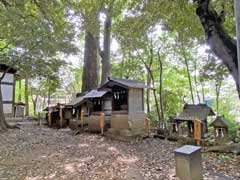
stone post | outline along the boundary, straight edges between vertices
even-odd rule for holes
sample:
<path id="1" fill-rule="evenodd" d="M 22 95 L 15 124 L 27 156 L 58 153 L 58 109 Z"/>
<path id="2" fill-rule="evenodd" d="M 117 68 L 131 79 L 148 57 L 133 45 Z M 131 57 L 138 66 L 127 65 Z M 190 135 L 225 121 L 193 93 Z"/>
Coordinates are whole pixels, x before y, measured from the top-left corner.
<path id="1" fill-rule="evenodd" d="M 188 145 L 186 145 L 179 148 L 174 151 L 175 155 L 176 167 L 176 176 L 181 180 L 203 180 L 202 169 L 202 162 L 201 151 L 201 147 L 194 146 Z"/>

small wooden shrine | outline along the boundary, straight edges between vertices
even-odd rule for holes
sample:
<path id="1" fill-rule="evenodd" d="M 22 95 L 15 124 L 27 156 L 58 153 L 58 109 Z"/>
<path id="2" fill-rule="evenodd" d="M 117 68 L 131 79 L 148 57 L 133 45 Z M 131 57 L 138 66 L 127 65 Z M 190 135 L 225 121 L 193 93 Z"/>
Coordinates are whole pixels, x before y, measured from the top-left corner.
<path id="1" fill-rule="evenodd" d="M 102 90 L 94 89 L 87 93 L 84 97 L 84 99 L 88 100 L 87 106 L 88 112 L 88 130 L 91 131 L 96 132 L 101 131 L 100 124 L 99 119 L 100 121 L 100 115 L 103 111 L 104 115 L 104 125 L 106 129 L 108 125 L 109 127 L 110 121 L 110 116 L 109 111 L 106 107 L 106 106 L 110 101 L 111 103 L 111 99 L 110 95 L 107 90 Z M 85 112 L 83 109 L 83 113 Z"/>
<path id="2" fill-rule="evenodd" d="M 58 104 L 54 106 L 50 106 L 44 109 L 45 112 L 46 110 L 46 117 L 47 125 L 50 127 L 61 127 L 69 125 L 68 124 L 68 120 L 67 122 L 64 118 L 64 113 L 63 108 L 64 110 L 64 104 L 62 104 L 58 103 Z"/>
<path id="3" fill-rule="evenodd" d="M 144 134 L 145 129 L 145 125 L 146 115 L 144 111 L 144 89 L 147 88 L 151 89 L 151 87 L 145 85 L 137 81 L 126 79 L 112 78 L 108 78 L 108 81 L 101 86 L 100 88 L 91 90 L 87 92 L 80 94 L 70 102 L 64 105 L 58 105 L 47 109 L 48 113 L 46 118 L 48 119 L 51 117 L 50 125 L 55 124 L 60 126 L 65 122 L 74 121 L 76 125 L 80 125 L 80 123 L 87 124 L 89 131 L 103 131 L 103 128 L 111 134 L 115 135 L 128 136 L 133 136 L 137 135 Z M 105 122 L 99 122 L 103 120 Z"/>
<path id="4" fill-rule="evenodd" d="M 14 106 L 14 117 L 24 117 L 24 115 L 25 103 L 21 102 L 17 102 L 19 103 L 15 103 Z"/>
<path id="5" fill-rule="evenodd" d="M 17 71 L 15 69 L 11 68 L 8 66 L 4 64 L 0 64 L 0 77 L 5 71 L 9 70 L 8 71 L 5 75 L 5 76 L 1 82 L 0 81 L 0 86 L 2 90 L 3 109 L 5 116 L 8 116 L 13 117 L 14 115 L 14 108 L 15 90 L 15 76 Z"/>
<path id="6" fill-rule="evenodd" d="M 89 113 L 88 104 L 87 100 L 84 97 L 84 95 L 87 93 L 81 93 L 77 94 L 76 98 L 75 98 L 71 101 L 69 103 L 65 104 L 64 111 L 64 119 L 73 120 L 73 119 L 80 123 L 81 113 L 82 112 L 84 112 L 83 116 L 84 120 L 84 124 L 87 124 L 88 117 Z"/>
<path id="7" fill-rule="evenodd" d="M 191 104 L 185 104 L 182 111 L 178 116 L 174 118 L 174 131 L 178 131 L 177 132 L 181 131 L 180 125 L 181 123 L 185 122 L 187 123 L 188 135 L 189 137 L 193 137 L 194 135 L 194 121 L 196 120 L 200 120 L 201 122 L 201 134 L 202 138 L 204 138 L 206 134 L 207 132 L 208 134 L 208 124 L 207 120 L 208 116 L 212 116 L 215 115 L 211 107 L 210 107 L 205 104 L 199 104 L 195 105 Z M 180 133 L 181 134 L 183 132 L 180 132 Z"/>
<path id="8" fill-rule="evenodd" d="M 140 82 L 132 80 L 127 79 L 113 78 L 109 78 L 107 82 L 100 87 L 99 90 L 108 90 L 108 92 L 104 98 L 103 108 L 103 112 L 109 116 L 110 116 L 110 127 L 108 130 L 108 132 L 113 134 L 125 136 L 133 136 L 141 134 L 144 134 L 146 115 L 144 111 L 144 89 L 148 88 L 149 89 L 153 89 Z"/>
<path id="9" fill-rule="evenodd" d="M 225 116 L 217 116 L 215 120 L 210 123 L 211 124 L 209 125 L 214 127 L 214 134 L 216 143 L 219 144 L 225 143 L 229 141 L 228 131 L 229 127 L 229 125 L 227 121 L 224 117 Z"/>

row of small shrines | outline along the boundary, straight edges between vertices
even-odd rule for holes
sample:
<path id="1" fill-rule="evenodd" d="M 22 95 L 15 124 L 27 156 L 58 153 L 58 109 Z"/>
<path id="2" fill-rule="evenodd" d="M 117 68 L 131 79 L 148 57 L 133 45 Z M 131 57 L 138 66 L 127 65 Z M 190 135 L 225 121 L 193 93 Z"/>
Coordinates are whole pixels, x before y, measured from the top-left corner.
<path id="1" fill-rule="evenodd" d="M 99 88 L 85 93 L 79 94 L 74 100 L 67 104 L 59 104 L 53 107 L 46 108 L 47 112 L 46 118 L 49 126 L 55 126 L 62 127 L 71 124 L 71 122 L 75 122 L 75 124 L 81 124 L 81 126 L 88 126 L 89 131 L 100 131 L 102 125 L 109 133 L 121 135 L 130 136 L 143 134 L 146 129 L 146 125 L 150 124 L 146 120 L 146 115 L 144 112 L 144 88 L 152 89 L 152 88 L 136 81 L 124 79 L 109 78 L 107 82 Z M 181 135 L 187 133 L 191 138 L 194 134 L 194 120 L 201 120 L 201 137 L 203 140 L 208 132 L 208 124 L 207 120 L 208 116 L 215 115 L 211 108 L 203 104 L 198 105 L 185 105 L 179 116 L 175 117 L 171 123 L 171 130 L 173 133 Z M 24 113 L 24 103 L 14 103 L 15 95 L 15 91 L 16 70 L 11 68 L 5 76 L 0 85 L 2 90 L 3 106 L 5 116 L 23 117 Z M 224 142 L 228 140 L 228 125 L 223 116 L 216 118 L 211 124 L 214 128 L 215 136 L 218 141 Z M 0 72 L 4 72 L 9 67 L 3 64 L 0 64 Z M 182 127 L 187 123 L 187 129 Z M 103 122 L 100 123 L 100 118 Z"/>
<path id="2" fill-rule="evenodd" d="M 58 104 L 55 106 L 46 108 L 46 119 L 49 126 L 54 126 L 61 127 L 70 125 L 71 126 L 75 125 L 75 128 L 82 128 L 87 127 L 88 131 L 99 132 L 107 131 L 108 134 L 124 136 L 131 136 L 144 135 L 149 129 L 149 123 L 144 112 L 144 88 L 153 89 L 139 82 L 127 79 L 109 78 L 107 82 L 97 89 L 95 89 L 85 93 L 78 94 L 77 97 L 67 104 Z M 182 135 L 186 134 L 190 137 L 199 136 L 199 139 L 204 139 L 208 133 L 208 116 L 213 116 L 215 115 L 212 109 L 208 106 L 204 104 L 192 105 L 186 104 L 180 114 L 172 120 L 170 129 L 172 134 Z M 228 129 L 229 127 L 223 116 L 218 116 L 210 125 L 214 127 L 215 139 L 219 142 L 224 142 L 228 141 Z M 196 127 L 195 119 L 200 123 L 199 128 Z M 188 125 L 184 130 L 183 125 Z"/>

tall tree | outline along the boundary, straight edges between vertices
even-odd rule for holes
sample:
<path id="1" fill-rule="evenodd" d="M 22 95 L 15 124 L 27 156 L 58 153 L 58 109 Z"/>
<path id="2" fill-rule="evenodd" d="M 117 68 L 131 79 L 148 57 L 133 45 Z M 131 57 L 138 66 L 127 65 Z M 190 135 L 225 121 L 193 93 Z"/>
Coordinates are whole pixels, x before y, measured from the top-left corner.
<path id="1" fill-rule="evenodd" d="M 1 13 L 0 20 L 0 41 L 8 47 L 3 49 L 0 42 L 0 57 L 1 63 L 5 63 L 11 67 L 17 68 L 20 71 L 29 75 L 23 78 L 29 78 L 33 73 L 40 72 L 38 65 L 49 60 L 50 57 L 55 57 L 62 53 L 66 53 L 66 54 L 74 52 L 76 49 L 73 44 L 74 32 L 73 34 L 72 25 L 67 21 L 68 11 L 65 11 L 65 7 L 62 1 L 40 1 L 36 0 L 32 1 L 0 1 L 0 9 Z M 4 124 L 8 127 L 4 117 L 3 110 L 0 113 L 0 125 Z M 0 99 L 0 106 L 2 106 L 2 102 Z M 3 73 L 3 75 L 8 72 L 7 71 Z M 4 126 L 2 126 L 5 130 Z"/>
<path id="2" fill-rule="evenodd" d="M 106 17 L 104 24 L 104 35 L 103 46 L 103 50 L 101 51 L 100 49 L 100 55 L 102 59 L 102 71 L 101 84 L 102 84 L 106 82 L 108 77 L 110 76 L 111 72 L 110 55 L 110 50 L 111 36 L 112 20 L 112 16 L 113 2 L 115 1 L 112 1 L 112 2 L 109 6 L 105 11 Z"/>
<path id="3" fill-rule="evenodd" d="M 211 1 L 209 0 L 195 0 L 196 4 L 197 2 L 197 7 L 196 12 L 200 19 L 202 25 L 204 29 L 207 42 L 210 45 L 211 49 L 218 58 L 222 60 L 222 61 L 225 65 L 232 76 L 235 82 L 239 96 L 240 98 L 240 87 L 238 77 L 238 64 L 237 51 L 236 42 L 227 32 L 225 28 L 224 27 L 225 17 L 226 13 L 224 7 L 220 13 L 219 13 L 215 10 Z"/>
<path id="4" fill-rule="evenodd" d="M 229 74 L 225 66 L 218 61 L 213 55 L 209 55 L 208 61 L 206 63 L 203 68 L 200 72 L 201 78 L 209 81 L 210 80 L 214 81 L 215 90 L 216 98 L 216 108 L 217 116 L 219 113 L 219 103 L 220 93 L 223 81 Z"/>
<path id="5" fill-rule="evenodd" d="M 86 7 L 84 11 L 85 31 L 85 37 L 84 58 L 83 74 L 82 79 L 82 92 L 98 87 L 99 83 L 100 70 L 99 59 L 99 40 L 100 26 L 99 15 L 102 5 L 100 2 L 85 2 L 85 7 Z M 92 7 L 88 7 L 88 5 L 90 6 Z"/>

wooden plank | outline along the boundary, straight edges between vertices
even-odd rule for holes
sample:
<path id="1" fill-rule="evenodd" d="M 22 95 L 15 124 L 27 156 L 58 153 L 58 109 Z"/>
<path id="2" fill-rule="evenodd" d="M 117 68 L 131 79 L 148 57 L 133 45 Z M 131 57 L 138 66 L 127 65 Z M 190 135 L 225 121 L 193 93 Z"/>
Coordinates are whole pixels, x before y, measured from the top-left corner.
<path id="1" fill-rule="evenodd" d="M 197 142 L 197 145 L 200 145 L 201 135 L 201 121 L 199 120 L 194 120 L 194 138 Z"/>
<path id="2" fill-rule="evenodd" d="M 150 119 L 146 118 L 145 121 L 145 132 L 149 138 L 150 134 Z"/>
<path id="3" fill-rule="evenodd" d="M 49 111 L 48 114 L 48 124 L 50 128 L 51 126 L 51 111 Z"/>
<path id="4" fill-rule="evenodd" d="M 83 130 L 84 118 L 84 112 L 85 111 L 81 110 L 80 115 L 80 121 L 81 127 Z"/>
<path id="5" fill-rule="evenodd" d="M 104 117 L 106 115 L 102 112 L 101 111 L 99 118 L 99 124 L 101 131 L 102 136 L 103 135 L 104 127 Z"/>
<path id="6" fill-rule="evenodd" d="M 60 128 L 64 127 L 63 126 L 63 110 L 61 106 L 59 111 L 60 123 Z"/>

